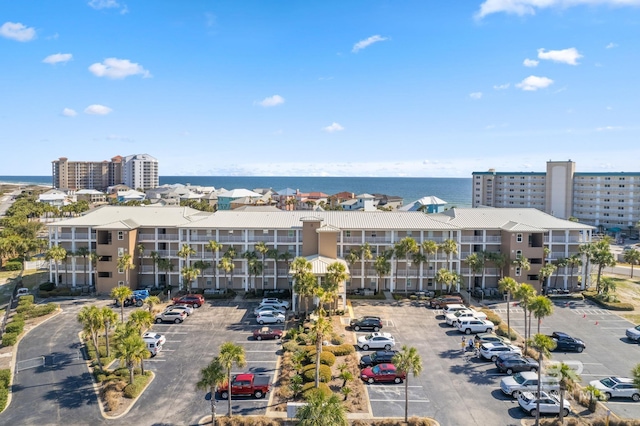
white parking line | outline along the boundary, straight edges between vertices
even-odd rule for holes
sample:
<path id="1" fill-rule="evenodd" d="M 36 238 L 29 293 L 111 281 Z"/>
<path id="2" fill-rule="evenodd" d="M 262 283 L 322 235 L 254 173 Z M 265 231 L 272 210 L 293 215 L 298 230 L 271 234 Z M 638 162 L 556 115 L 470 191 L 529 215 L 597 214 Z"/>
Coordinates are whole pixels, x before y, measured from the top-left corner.
<path id="1" fill-rule="evenodd" d="M 173 352 L 176 350 L 168 349 L 163 348 L 162 351 L 165 352 Z"/>
<path id="2" fill-rule="evenodd" d="M 166 359 L 147 359 L 144 361 L 145 363 L 150 362 L 166 362 Z"/>
<path id="3" fill-rule="evenodd" d="M 396 385 L 389 385 L 379 384 L 375 384 L 374 387 L 375 388 L 389 387 L 394 388 L 398 388 L 398 386 Z M 421 385 L 409 385 L 408 388 L 423 388 L 423 386 Z"/>
<path id="4" fill-rule="evenodd" d="M 166 340 L 167 343 L 180 343 L 183 341 L 170 340 Z"/>
<path id="5" fill-rule="evenodd" d="M 369 399 L 369 401 L 374 402 L 405 402 L 405 399 Z M 428 403 L 431 401 L 427 399 L 423 400 L 414 400 L 410 399 L 409 402 L 416 403 Z"/>

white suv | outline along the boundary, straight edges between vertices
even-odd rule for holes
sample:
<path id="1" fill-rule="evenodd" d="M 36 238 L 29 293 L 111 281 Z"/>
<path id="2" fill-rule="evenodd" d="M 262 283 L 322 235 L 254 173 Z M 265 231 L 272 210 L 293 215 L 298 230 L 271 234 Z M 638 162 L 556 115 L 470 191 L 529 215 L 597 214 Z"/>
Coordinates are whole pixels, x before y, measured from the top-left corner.
<path id="1" fill-rule="evenodd" d="M 485 343 L 480 346 L 480 355 L 484 358 L 495 362 L 499 356 L 507 353 L 520 354 L 522 353 L 520 348 L 514 345 L 509 344 L 497 343 Z"/>
<path id="2" fill-rule="evenodd" d="M 277 298 L 263 298 L 261 303 L 260 304 L 261 308 L 263 306 L 271 306 L 280 308 L 289 309 L 290 303 L 287 301 L 282 300 Z"/>
<path id="3" fill-rule="evenodd" d="M 477 333 L 489 333 L 494 331 L 495 326 L 493 322 L 486 320 L 479 319 L 473 318 L 468 318 L 458 322 L 457 327 L 459 331 L 466 334 Z"/>

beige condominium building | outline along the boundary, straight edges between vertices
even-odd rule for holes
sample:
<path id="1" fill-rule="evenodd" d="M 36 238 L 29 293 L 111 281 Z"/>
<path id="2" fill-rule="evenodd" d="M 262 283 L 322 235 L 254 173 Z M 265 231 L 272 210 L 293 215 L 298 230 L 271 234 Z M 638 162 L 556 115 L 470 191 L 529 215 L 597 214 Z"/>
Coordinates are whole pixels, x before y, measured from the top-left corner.
<path id="1" fill-rule="evenodd" d="M 69 161 L 68 158 L 62 157 L 57 160 L 52 161 L 52 173 L 53 187 L 57 189 L 70 190 L 93 189 L 105 192 L 108 187 L 123 184 L 133 189 L 148 189 L 157 187 L 159 183 L 158 160 L 146 154 L 137 154 L 124 157 L 116 156 L 109 161 Z"/>
<path id="2" fill-rule="evenodd" d="M 546 172 L 498 172 L 492 169 L 486 172 L 473 172 L 472 207 L 529 207 L 536 208 L 557 217 L 565 219 L 572 217 L 583 223 L 597 227 L 599 231 L 631 232 L 640 219 L 640 172 L 603 173 L 599 172 L 575 172 L 575 163 L 570 161 L 548 161 Z"/>
<path id="3" fill-rule="evenodd" d="M 70 252 L 85 254 L 71 256 L 66 263 L 50 265 L 51 281 L 58 272 L 58 282 L 72 286 L 94 286 L 98 293 L 105 294 L 120 284 L 133 288 L 170 285 L 177 288 L 182 282 L 181 270 L 198 262 L 207 263 L 191 287 L 199 289 L 286 289 L 292 286 L 288 265 L 296 256 L 303 256 L 312 262 L 314 274 L 322 277 L 328 264 L 338 261 L 345 264 L 350 277 L 343 288 L 343 293 L 360 288 L 404 292 L 440 290 L 447 286 L 436 279 L 438 271 L 444 269 L 460 273 L 461 279 L 452 285 L 454 289 L 495 289 L 501 276 L 509 276 L 522 283 L 528 283 L 540 288 L 537 278 L 538 272 L 545 262 L 577 254 L 579 244 L 590 242 L 594 227 L 554 217 L 532 208 L 456 208 L 435 214 L 415 212 L 278 211 L 274 212 L 222 211 L 207 213 L 184 207 L 152 207 L 103 206 L 84 215 L 48 225 L 51 246 L 58 245 Z M 438 244 L 452 239 L 455 250 L 447 253 L 443 250 L 421 256 L 394 256 L 389 261 L 389 273 L 379 275 L 374 265 L 375 259 L 407 236 L 419 243 L 431 240 Z M 585 273 L 580 269 L 561 268 L 546 285 L 550 287 L 574 289 L 585 284 Z M 264 243 L 272 251 L 264 258 L 263 275 L 251 276 L 243 253 L 255 251 L 257 243 Z M 471 271 L 465 260 L 470 254 L 480 252 L 503 253 L 505 260 L 502 265 L 488 262 L 481 271 Z M 369 243 L 374 258 L 345 263 L 350 251 L 359 249 Z M 232 256 L 233 270 L 214 267 L 231 248 L 236 253 Z M 118 270 L 118 259 L 125 254 L 131 255 L 135 269 Z M 529 258 L 531 269 L 519 270 L 513 263 L 519 256 Z M 194 252 L 187 257 L 179 257 L 179 251 L 187 244 Z M 211 252 L 211 241 L 221 244 L 221 250 Z M 97 255 L 97 260 L 91 263 L 91 257 L 84 248 Z"/>

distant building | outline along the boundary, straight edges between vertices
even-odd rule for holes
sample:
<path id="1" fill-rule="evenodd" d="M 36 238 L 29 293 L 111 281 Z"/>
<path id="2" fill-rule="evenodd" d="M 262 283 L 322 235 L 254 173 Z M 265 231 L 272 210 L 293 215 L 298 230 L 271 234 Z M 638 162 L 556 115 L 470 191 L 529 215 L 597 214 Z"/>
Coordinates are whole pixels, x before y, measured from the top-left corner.
<path id="1" fill-rule="evenodd" d="M 256 201 L 261 198 L 262 198 L 262 194 L 257 193 L 246 189 L 234 189 L 234 190 L 223 192 L 218 194 L 218 201 L 217 205 L 219 210 L 231 210 L 234 208 L 233 203 L 237 207 L 241 205 L 247 205 L 247 198 L 250 200 Z M 236 201 L 241 200 L 239 199 L 243 199 L 238 203 L 236 204 Z"/>
<path id="2" fill-rule="evenodd" d="M 421 211 L 425 213 L 436 213 L 440 212 L 447 202 L 437 197 L 433 196 L 427 196 L 413 202 L 407 205 L 400 208 L 399 211 Z"/>
<path id="3" fill-rule="evenodd" d="M 583 223 L 598 227 L 600 231 L 611 230 L 632 230 L 640 219 L 640 172 L 621 172 L 617 173 L 601 172 L 575 172 L 575 162 L 570 161 L 548 161 L 546 172 L 498 172 L 492 169 L 486 172 L 473 172 L 472 207 L 507 207 L 514 208 L 533 207 L 557 217 L 565 219 L 573 217 Z"/>
<path id="4" fill-rule="evenodd" d="M 124 184 L 135 189 L 147 189 L 157 187 L 159 182 L 158 161 L 154 158 L 146 154 L 138 154 L 125 157 L 115 156 L 109 161 L 70 161 L 65 157 L 61 157 L 57 160 L 52 161 L 52 179 L 54 188 L 69 190 L 92 189 L 100 191 L 106 191 L 108 187 L 120 184 Z"/>

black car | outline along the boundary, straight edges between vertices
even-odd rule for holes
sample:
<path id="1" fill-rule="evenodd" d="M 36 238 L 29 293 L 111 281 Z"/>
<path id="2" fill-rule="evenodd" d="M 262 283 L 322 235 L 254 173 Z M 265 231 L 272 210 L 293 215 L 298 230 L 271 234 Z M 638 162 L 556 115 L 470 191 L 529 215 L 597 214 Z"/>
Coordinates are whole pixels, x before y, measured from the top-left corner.
<path id="1" fill-rule="evenodd" d="M 539 367 L 538 363 L 535 359 L 518 355 L 504 358 L 498 358 L 495 363 L 497 368 L 501 372 L 505 372 L 510 375 L 516 372 L 527 371 L 537 371 Z"/>
<path id="2" fill-rule="evenodd" d="M 391 363 L 393 358 L 398 352 L 394 350 L 380 350 L 367 355 L 362 356 L 360 360 L 360 368 L 363 368 L 377 365 L 383 363 Z"/>
<path id="3" fill-rule="evenodd" d="M 565 333 L 561 332 L 553 332 L 550 337 L 555 341 L 556 345 L 555 350 L 560 351 L 573 351 L 582 352 L 586 347 L 585 343 L 581 340 L 573 337 Z"/>
<path id="4" fill-rule="evenodd" d="M 374 316 L 366 316 L 351 320 L 350 326 L 353 330 L 358 331 L 362 329 L 370 329 L 374 331 L 379 331 L 383 327 L 382 322 L 380 317 Z"/>

